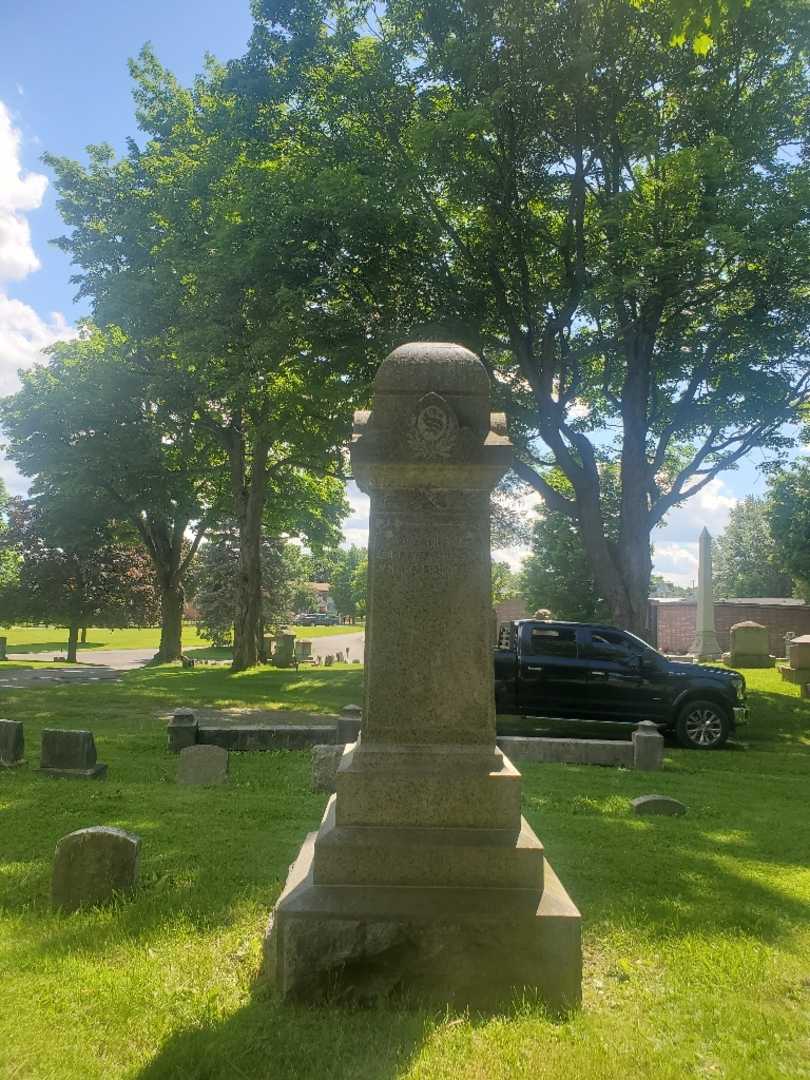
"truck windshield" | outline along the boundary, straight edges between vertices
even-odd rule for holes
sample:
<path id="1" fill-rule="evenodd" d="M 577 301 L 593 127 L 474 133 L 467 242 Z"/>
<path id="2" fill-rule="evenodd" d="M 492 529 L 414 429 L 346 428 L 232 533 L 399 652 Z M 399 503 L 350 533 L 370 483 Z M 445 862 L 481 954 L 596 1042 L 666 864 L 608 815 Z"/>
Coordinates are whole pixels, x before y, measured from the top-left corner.
<path id="1" fill-rule="evenodd" d="M 627 637 L 631 639 L 634 643 L 638 645 L 640 651 L 644 653 L 651 653 L 660 658 L 665 659 L 664 655 L 640 638 L 628 631 L 624 631 Z"/>

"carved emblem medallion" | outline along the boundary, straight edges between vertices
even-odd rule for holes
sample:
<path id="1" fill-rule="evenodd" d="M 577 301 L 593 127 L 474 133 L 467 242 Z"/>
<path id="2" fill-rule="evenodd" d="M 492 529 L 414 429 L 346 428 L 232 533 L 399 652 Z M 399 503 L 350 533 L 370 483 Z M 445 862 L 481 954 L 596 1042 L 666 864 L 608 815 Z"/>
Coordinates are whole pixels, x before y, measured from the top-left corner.
<path id="1" fill-rule="evenodd" d="M 408 445 L 416 457 L 423 459 L 439 459 L 448 457 L 456 444 L 459 432 L 459 424 L 455 414 L 446 401 L 438 394 L 432 392 L 425 395 L 420 399 L 412 416 L 408 436 Z"/>

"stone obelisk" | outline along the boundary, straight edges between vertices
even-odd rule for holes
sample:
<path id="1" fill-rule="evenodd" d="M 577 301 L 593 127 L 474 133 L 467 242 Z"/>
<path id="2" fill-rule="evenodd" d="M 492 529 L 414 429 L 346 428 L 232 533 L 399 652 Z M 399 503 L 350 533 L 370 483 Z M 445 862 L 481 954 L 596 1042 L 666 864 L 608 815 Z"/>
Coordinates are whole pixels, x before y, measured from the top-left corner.
<path id="1" fill-rule="evenodd" d="M 696 625 L 696 632 L 694 641 L 690 651 L 698 660 L 717 659 L 721 657 L 722 653 L 715 629 L 712 569 L 712 537 L 704 526 L 699 538 L 699 562 Z"/>
<path id="2" fill-rule="evenodd" d="M 420 343 L 399 347 L 383 363 L 374 382 L 373 411 L 357 413 L 351 453 L 356 482 L 370 497 L 369 573 L 364 707 L 361 739 L 346 747 L 320 828 L 305 840 L 271 919 L 265 944 L 266 970 L 284 997 L 312 1001 L 335 995 L 341 1000 L 370 1001 L 392 994 L 471 1005 L 501 1004 L 525 990 L 536 991 L 555 1009 L 579 1002 L 581 977 L 580 915 L 545 859 L 542 845 L 520 812 L 521 775 L 496 747 L 490 609 L 489 494 L 512 461 L 504 416 L 489 413 L 489 381 L 482 363 L 466 349 L 452 344 Z"/>

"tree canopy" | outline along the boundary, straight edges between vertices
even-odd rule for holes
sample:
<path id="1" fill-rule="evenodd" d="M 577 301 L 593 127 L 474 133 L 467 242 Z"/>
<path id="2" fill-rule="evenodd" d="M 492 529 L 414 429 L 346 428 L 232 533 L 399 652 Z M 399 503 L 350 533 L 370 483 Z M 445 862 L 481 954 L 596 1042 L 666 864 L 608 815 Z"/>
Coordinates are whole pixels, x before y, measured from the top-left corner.
<path id="1" fill-rule="evenodd" d="M 793 593 L 793 579 L 781 560 L 781 553 L 770 528 L 768 500 L 748 496 L 731 509 L 728 523 L 723 533 L 716 539 L 713 563 L 715 597 L 790 597 Z"/>
<path id="2" fill-rule="evenodd" d="M 323 176 L 340 177 L 343 205 L 359 197 L 379 234 L 408 236 L 406 258 L 396 243 L 383 253 L 389 297 L 393 281 L 408 304 L 376 309 L 393 337 L 451 335 L 481 352 L 521 444 L 517 474 L 580 529 L 592 575 L 617 622 L 644 633 L 650 572 L 650 532 L 670 508 L 696 493 L 756 446 L 778 453 L 788 439 L 782 425 L 810 395 L 807 355 L 810 308 L 810 181 L 808 145 L 808 7 L 798 0 L 710 6 L 711 48 L 673 43 L 669 28 L 684 24 L 691 10 L 673 0 L 508 1 L 391 0 L 384 9 L 309 1 L 293 4 L 261 0 L 250 54 L 233 70 L 232 87 L 258 110 L 284 98 L 293 135 Z M 373 298 L 380 270 L 379 247 L 362 233 L 346 236 L 345 254 L 333 271 Z M 616 538 L 605 522 L 610 501 L 601 481 L 605 462 L 616 467 L 620 488 Z M 543 465 L 554 462 L 570 483 L 567 495 L 548 484 Z"/>
<path id="3" fill-rule="evenodd" d="M 810 604 L 810 465 L 806 460 L 794 463 L 791 467 L 774 474 L 770 483 L 767 516 L 775 548 L 775 556 L 781 565 L 795 580 L 799 594 Z"/>

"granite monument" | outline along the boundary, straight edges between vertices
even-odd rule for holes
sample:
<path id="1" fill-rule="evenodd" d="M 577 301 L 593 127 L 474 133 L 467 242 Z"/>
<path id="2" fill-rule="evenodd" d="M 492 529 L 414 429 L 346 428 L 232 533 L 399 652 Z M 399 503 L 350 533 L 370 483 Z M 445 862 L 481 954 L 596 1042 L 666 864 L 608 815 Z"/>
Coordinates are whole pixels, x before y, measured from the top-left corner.
<path id="1" fill-rule="evenodd" d="M 520 813 L 521 774 L 496 746 L 491 632 L 489 494 L 510 466 L 512 450 L 503 415 L 489 413 L 489 377 L 477 357 L 457 344 L 419 343 L 399 347 L 384 361 L 375 379 L 372 411 L 356 413 L 351 453 L 355 480 L 370 497 L 369 575 L 362 733 L 344 750 L 320 829 L 306 838 L 273 913 L 265 941 L 265 970 L 284 998 L 314 1001 L 337 995 L 341 1000 L 367 1002 L 390 997 L 484 1007 L 506 1005 L 516 995 L 537 994 L 553 1009 L 566 1009 L 579 1003 L 581 980 L 580 914 L 546 860 L 541 842 Z"/>

